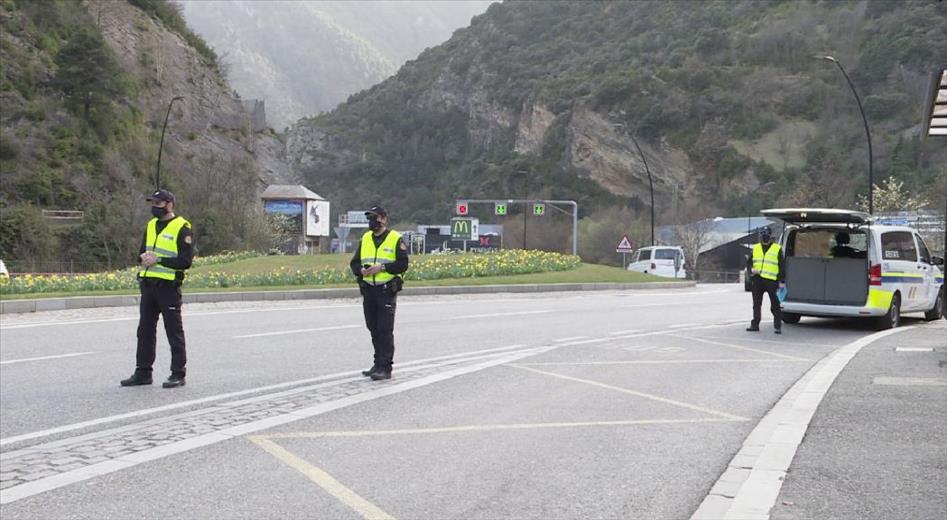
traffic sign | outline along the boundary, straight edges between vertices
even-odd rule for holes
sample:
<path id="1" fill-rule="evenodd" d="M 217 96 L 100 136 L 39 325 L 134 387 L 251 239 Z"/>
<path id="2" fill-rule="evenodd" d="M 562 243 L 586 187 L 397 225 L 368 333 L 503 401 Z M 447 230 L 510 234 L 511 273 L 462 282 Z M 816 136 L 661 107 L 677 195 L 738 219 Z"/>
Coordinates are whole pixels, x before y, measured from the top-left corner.
<path id="1" fill-rule="evenodd" d="M 456 213 L 459 215 L 464 216 L 468 215 L 469 211 L 469 207 L 467 201 L 456 201 Z"/>
<path id="2" fill-rule="evenodd" d="M 479 219 L 469 218 L 462 218 L 456 217 L 451 219 L 451 240 L 476 240 L 479 235 Z"/>
<path id="3" fill-rule="evenodd" d="M 633 251 L 633 247 L 627 235 L 623 235 L 621 240 L 616 247 L 616 253 L 629 253 Z"/>
<path id="4" fill-rule="evenodd" d="M 533 206 L 533 214 L 536 216 L 540 216 L 544 215 L 545 211 L 545 204 L 541 203 L 535 203 Z"/>
<path id="5" fill-rule="evenodd" d="M 506 215 L 507 213 L 507 203 L 505 202 L 496 202 L 494 203 L 495 207 L 495 215 Z"/>

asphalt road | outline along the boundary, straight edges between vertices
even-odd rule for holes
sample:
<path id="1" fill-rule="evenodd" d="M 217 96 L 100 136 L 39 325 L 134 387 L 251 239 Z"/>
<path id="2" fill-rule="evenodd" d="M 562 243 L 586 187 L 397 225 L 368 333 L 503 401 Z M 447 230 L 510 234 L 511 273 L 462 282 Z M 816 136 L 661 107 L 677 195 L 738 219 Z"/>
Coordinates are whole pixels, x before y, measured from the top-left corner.
<path id="1" fill-rule="evenodd" d="M 369 382 L 356 374 L 371 363 L 370 342 L 357 301 L 268 302 L 189 305 L 184 311 L 189 358 L 187 387 L 165 390 L 157 383 L 167 375 L 168 348 L 161 330 L 154 387 L 120 388 L 117 383 L 134 369 L 136 309 L 95 309 L 2 316 L 0 324 L 0 481 L 0 517 L 18 518 L 687 518 L 697 507 L 754 426 L 793 383 L 825 355 L 874 331 L 861 321 L 806 319 L 777 336 L 766 321 L 760 334 L 745 333 L 750 311 L 749 295 L 735 286 L 707 286 L 686 290 L 401 298 L 397 306 L 395 378 L 386 382 Z"/>

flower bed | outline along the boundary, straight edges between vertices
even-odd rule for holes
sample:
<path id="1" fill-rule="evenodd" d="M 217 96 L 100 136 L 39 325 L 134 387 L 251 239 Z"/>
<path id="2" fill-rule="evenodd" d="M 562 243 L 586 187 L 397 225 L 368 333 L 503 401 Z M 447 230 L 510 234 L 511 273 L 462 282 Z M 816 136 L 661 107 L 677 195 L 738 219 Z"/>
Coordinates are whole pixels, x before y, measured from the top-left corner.
<path id="1" fill-rule="evenodd" d="M 504 250 L 496 253 L 472 254 L 421 255 L 412 258 L 410 268 L 404 277 L 408 280 L 429 280 L 497 276 L 571 270 L 579 267 L 580 257 L 539 251 Z M 320 286 L 354 282 L 354 277 L 347 267 L 311 269 L 288 269 L 281 267 L 265 273 L 238 273 L 204 272 L 187 274 L 184 287 L 192 289 L 198 288 L 288 286 Z M 137 288 L 137 266 L 119 271 L 78 275 L 20 276 L 0 281 L 0 293 L 13 294 L 64 292 L 107 291 Z M 258 256 L 252 253 L 229 253 L 225 255 L 195 259 L 195 265 L 213 265 Z"/>

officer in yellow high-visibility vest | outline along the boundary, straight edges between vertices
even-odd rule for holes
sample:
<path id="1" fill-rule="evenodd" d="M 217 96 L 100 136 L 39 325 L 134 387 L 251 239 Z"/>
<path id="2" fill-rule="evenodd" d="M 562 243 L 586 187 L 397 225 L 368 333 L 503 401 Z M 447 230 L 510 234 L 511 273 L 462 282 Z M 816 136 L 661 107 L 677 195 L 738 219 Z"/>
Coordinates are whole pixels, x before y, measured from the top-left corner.
<path id="1" fill-rule="evenodd" d="M 185 385 L 186 350 L 181 313 L 182 300 L 181 287 L 186 269 L 190 268 L 193 256 L 193 236 L 190 222 L 174 213 L 175 196 L 169 191 L 161 189 L 146 198 L 151 204 L 152 219 L 148 222 L 139 253 L 140 317 L 137 335 L 138 340 L 136 370 L 132 376 L 121 381 L 122 386 L 152 385 L 152 368 L 156 355 L 156 330 L 159 314 L 163 320 L 171 351 L 171 375 L 163 384 L 163 388 L 173 388 Z"/>
<path id="2" fill-rule="evenodd" d="M 771 231 L 767 226 L 760 230 L 760 242 L 754 246 L 752 256 L 749 260 L 752 274 L 753 319 L 746 331 L 759 331 L 759 324 L 761 320 L 761 309 L 764 292 L 769 295 L 770 309 L 774 317 L 774 333 L 781 334 L 781 306 L 777 294 L 778 289 L 785 286 L 785 260 L 780 245 L 773 243 Z"/>
<path id="3" fill-rule="evenodd" d="M 402 278 L 399 276 L 407 270 L 409 261 L 407 248 L 400 234 L 388 228 L 389 222 L 387 210 L 379 206 L 374 206 L 365 213 L 369 224 L 369 231 L 364 233 L 351 261 L 351 270 L 357 278 L 363 299 L 363 308 L 366 325 L 371 334 L 374 351 L 374 361 L 371 368 L 361 372 L 373 380 L 391 379 L 394 349 L 393 331 L 396 307 L 397 294 L 402 288 Z"/>

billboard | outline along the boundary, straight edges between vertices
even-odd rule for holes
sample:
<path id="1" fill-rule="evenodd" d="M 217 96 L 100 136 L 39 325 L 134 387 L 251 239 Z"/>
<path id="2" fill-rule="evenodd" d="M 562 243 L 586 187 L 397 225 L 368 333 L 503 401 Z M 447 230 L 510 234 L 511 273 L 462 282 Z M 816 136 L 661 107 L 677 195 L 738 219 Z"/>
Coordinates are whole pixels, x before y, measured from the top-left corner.
<path id="1" fill-rule="evenodd" d="M 330 205 L 329 201 L 319 200 L 308 200 L 306 203 L 306 225 L 305 232 L 307 236 L 329 236 L 330 232 Z"/>
<path id="2" fill-rule="evenodd" d="M 303 205 L 302 201 L 294 200 L 265 200 L 264 209 L 266 213 L 275 214 L 279 214 L 287 217 L 287 231 L 293 234 L 301 234 L 303 223 Z"/>

